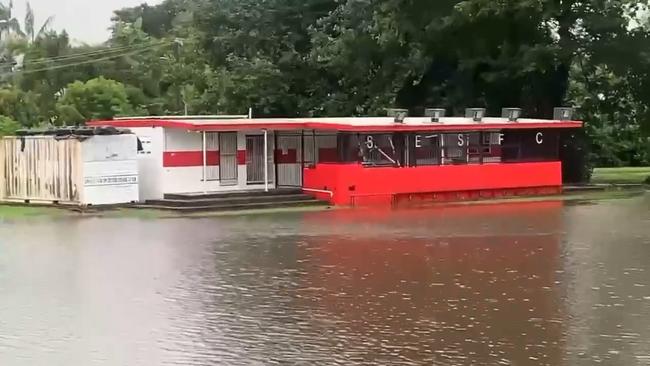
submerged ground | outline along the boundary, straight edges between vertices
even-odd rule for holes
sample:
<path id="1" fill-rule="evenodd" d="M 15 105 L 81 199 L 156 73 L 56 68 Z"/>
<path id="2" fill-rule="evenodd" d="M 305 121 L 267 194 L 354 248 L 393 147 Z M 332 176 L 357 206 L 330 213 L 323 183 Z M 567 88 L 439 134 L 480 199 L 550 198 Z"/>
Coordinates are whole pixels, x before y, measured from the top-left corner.
<path id="1" fill-rule="evenodd" d="M 25 209 L 19 214 L 0 216 L 0 365 L 125 365 L 376 364 L 407 365 L 434 364 L 590 365 L 596 362 L 625 365 L 642 364 L 650 359 L 650 193 L 627 198 L 567 201 L 508 202 L 400 211 L 341 210 L 209 218 L 93 217 L 45 214 Z"/>

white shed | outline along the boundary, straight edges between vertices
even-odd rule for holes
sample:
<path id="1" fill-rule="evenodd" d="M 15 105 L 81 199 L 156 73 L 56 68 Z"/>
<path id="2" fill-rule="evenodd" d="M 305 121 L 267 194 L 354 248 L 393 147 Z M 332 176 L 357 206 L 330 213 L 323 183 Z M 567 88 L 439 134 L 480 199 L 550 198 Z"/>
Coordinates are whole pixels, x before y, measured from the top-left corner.
<path id="1" fill-rule="evenodd" d="M 71 133 L 63 136 L 45 135 L 37 135 L 5 137 L 0 140 L 0 201 L 13 202 L 66 204 L 82 206 L 120 204 L 139 201 L 139 183 L 137 158 L 138 148 L 138 139 L 133 133 L 122 133 L 97 135 L 86 129 L 82 134 Z"/>

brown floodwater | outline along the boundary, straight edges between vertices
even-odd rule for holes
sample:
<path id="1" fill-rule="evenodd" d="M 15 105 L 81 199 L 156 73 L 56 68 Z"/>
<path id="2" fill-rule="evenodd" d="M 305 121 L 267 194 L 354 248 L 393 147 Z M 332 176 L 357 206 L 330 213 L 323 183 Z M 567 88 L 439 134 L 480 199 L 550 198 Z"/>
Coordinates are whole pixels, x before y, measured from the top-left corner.
<path id="1" fill-rule="evenodd" d="M 594 365 L 650 365 L 650 194 L 636 198 L 569 204 L 561 202 L 511 203 L 397 211 L 356 210 L 195 219 L 83 218 L 25 218 L 0 220 L 0 366 L 36 365 L 311 365 L 315 364 L 366 365 Z"/>

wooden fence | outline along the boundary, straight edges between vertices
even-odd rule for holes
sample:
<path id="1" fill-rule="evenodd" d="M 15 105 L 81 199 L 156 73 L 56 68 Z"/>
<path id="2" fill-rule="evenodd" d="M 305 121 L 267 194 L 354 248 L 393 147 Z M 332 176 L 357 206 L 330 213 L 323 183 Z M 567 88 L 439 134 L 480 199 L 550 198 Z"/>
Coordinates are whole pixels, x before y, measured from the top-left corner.
<path id="1" fill-rule="evenodd" d="M 81 150 L 81 142 L 75 139 L 56 140 L 51 136 L 30 136 L 25 138 L 15 137 L 8 137 L 0 139 L 0 200 L 11 201 L 39 201 L 61 203 L 80 203 L 83 184 L 83 164 Z"/>

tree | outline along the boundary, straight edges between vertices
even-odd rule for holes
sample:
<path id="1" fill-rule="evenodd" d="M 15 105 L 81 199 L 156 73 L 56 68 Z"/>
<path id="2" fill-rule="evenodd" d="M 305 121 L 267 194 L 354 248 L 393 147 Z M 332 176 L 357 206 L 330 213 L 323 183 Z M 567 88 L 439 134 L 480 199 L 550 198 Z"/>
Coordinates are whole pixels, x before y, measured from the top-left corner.
<path id="1" fill-rule="evenodd" d="M 4 40 L 8 35 L 13 34 L 17 34 L 22 35 L 24 34 L 21 29 L 19 21 L 13 17 L 13 2 L 14 1 L 10 0 L 8 5 L 3 4 L 5 3 L 0 3 L 0 39 Z"/>
<path id="2" fill-rule="evenodd" d="M 579 116 L 585 120 L 591 151 L 591 162 L 600 165 L 631 165 L 650 164 L 649 140 L 641 133 L 650 131 L 650 25 L 640 3 L 624 0 L 270 0 L 166 0 L 156 6 L 143 5 L 115 11 L 112 36 L 102 47 L 71 46 L 67 34 L 46 31 L 48 22 L 37 32 L 33 12 L 28 10 L 21 50 L 16 51 L 8 40 L 21 38 L 22 30 L 12 14 L 12 4 L 0 5 L 1 74 L 7 86 L 0 93 L 0 112 L 25 126 L 40 120 L 75 124 L 91 118 L 107 118 L 119 114 L 192 114 L 243 113 L 252 106 L 256 116 L 309 116 L 380 115 L 388 107 L 404 107 L 419 115 L 425 107 L 445 107 L 450 114 L 460 115 L 465 107 L 486 107 L 490 115 L 499 115 L 501 107 L 520 106 L 527 117 L 550 117 L 554 106 L 567 105 L 579 106 Z"/>
<path id="3" fill-rule="evenodd" d="M 14 68 L 15 62 L 14 58 L 13 58 L 12 45 L 16 38 L 23 36 L 24 34 L 21 29 L 19 21 L 13 17 L 13 1 L 10 0 L 9 4 L 0 3 L 0 78 L 4 76 L 4 74 L 12 72 Z"/>
<path id="4" fill-rule="evenodd" d="M 211 81 L 207 97 L 220 105 L 219 111 L 240 113 L 253 106 L 258 115 L 275 116 L 293 116 L 310 114 L 315 100 L 311 94 L 318 89 L 323 77 L 311 64 L 309 58 L 312 42 L 309 30 L 337 4 L 336 0 L 269 0 L 262 9 L 256 0 L 218 0 L 204 2 L 195 14 L 195 22 L 201 36 L 202 44 L 213 77 L 220 78 Z"/>
<path id="5" fill-rule="evenodd" d="M 0 115 L 0 137 L 5 136 L 9 136 L 15 134 L 16 131 L 21 127 L 19 123 L 9 117 L 2 115 Z"/>
<path id="6" fill-rule="evenodd" d="M 120 115 L 130 114 L 132 110 L 125 87 L 122 83 L 101 77 L 92 79 L 84 83 L 78 81 L 68 85 L 61 99 L 57 104 L 57 110 L 62 114 L 58 116 L 58 124 L 77 124 L 81 122 L 77 117 L 82 116 L 84 120 L 109 119 L 115 116 Z M 73 116 L 73 120 L 67 120 L 65 119 Z"/>
<path id="7" fill-rule="evenodd" d="M 26 2 L 26 13 L 24 22 L 25 34 L 27 37 L 29 42 L 33 43 L 39 38 L 43 36 L 49 27 L 54 18 L 51 16 L 49 17 L 43 22 L 38 31 L 35 30 L 35 16 L 33 11 L 29 2 Z"/>
<path id="8" fill-rule="evenodd" d="M 25 92 L 15 88 L 10 89 L 0 89 L 0 115 L 2 115 L 12 119 L 24 127 L 32 127 L 40 124 L 39 110 L 36 95 L 32 92 Z"/>

